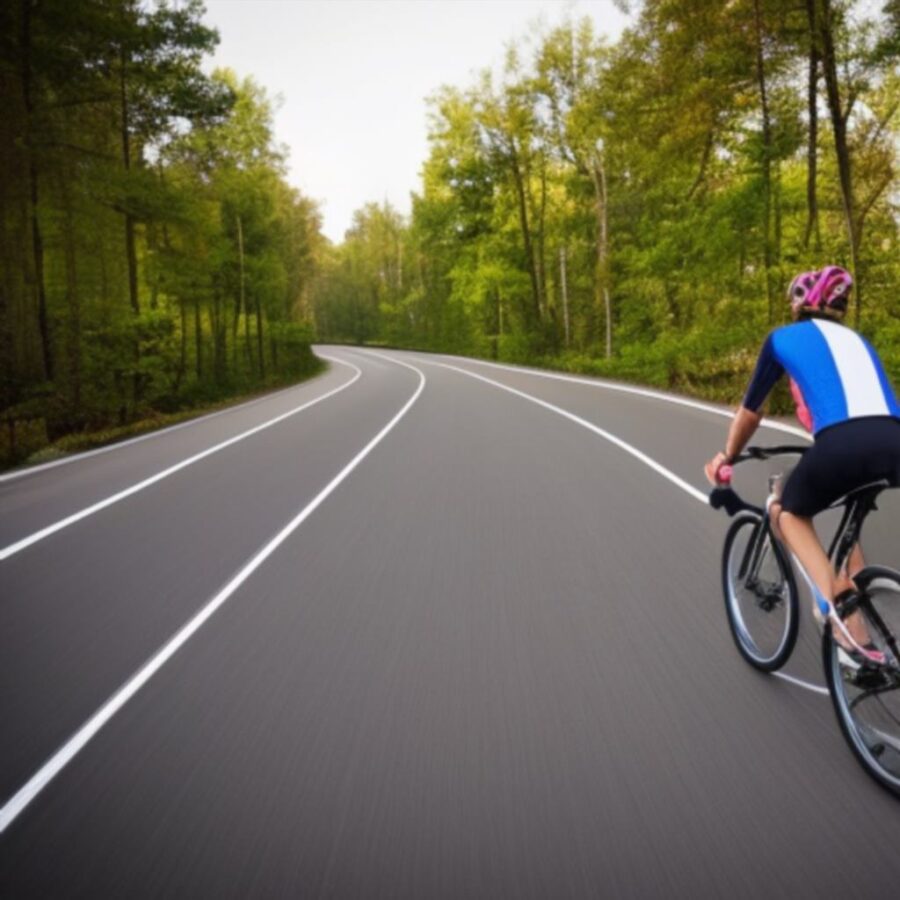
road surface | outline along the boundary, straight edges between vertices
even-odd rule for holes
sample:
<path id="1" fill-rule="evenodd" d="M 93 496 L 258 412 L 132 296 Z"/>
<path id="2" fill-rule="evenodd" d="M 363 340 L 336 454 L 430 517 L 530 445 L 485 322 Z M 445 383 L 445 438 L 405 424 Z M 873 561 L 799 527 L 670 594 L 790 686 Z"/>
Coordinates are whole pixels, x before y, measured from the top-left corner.
<path id="1" fill-rule="evenodd" d="M 602 384 L 444 356 L 323 346 L 330 370 L 313 381 L 146 439 L 0 479 L 0 891 L 3 897 L 727 897 L 895 896 L 900 875 L 900 805 L 861 772 L 841 737 L 823 686 L 816 634 L 805 608 L 800 640 L 783 678 L 764 677 L 741 662 L 728 634 L 719 585 L 719 550 L 728 519 L 705 506 L 701 465 L 723 442 L 728 420 L 714 410 Z M 896 562 L 900 506 L 892 496 L 867 527 L 872 561 Z M 772 429 L 759 442 L 797 442 Z"/>

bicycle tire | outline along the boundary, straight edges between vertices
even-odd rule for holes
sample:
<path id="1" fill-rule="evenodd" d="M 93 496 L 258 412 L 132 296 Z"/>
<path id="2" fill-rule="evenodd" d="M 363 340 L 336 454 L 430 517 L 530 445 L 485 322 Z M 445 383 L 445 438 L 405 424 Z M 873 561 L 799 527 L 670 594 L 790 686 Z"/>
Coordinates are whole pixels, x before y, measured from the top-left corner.
<path id="1" fill-rule="evenodd" d="M 790 656 L 797 640 L 799 622 L 797 589 L 793 573 L 778 542 L 772 539 L 771 532 L 766 537 L 766 552 L 770 554 L 769 566 L 774 579 L 773 583 L 781 597 L 780 610 L 774 617 L 775 607 L 765 611 L 762 604 L 763 598 L 746 596 L 746 590 L 736 584 L 736 572 L 740 567 L 740 555 L 744 555 L 762 524 L 762 518 L 756 513 L 746 512 L 735 517 L 725 537 L 722 555 L 722 582 L 724 599 L 731 635 L 738 650 L 745 661 L 758 670 L 769 673 L 781 668 Z M 768 648 L 761 646 L 760 635 L 755 633 L 763 630 L 772 633 Z M 754 604 L 769 614 L 763 617 L 752 612 Z M 752 614 L 754 622 L 748 622 Z"/>
<path id="2" fill-rule="evenodd" d="M 895 795 L 900 796 L 900 672 L 894 678 L 889 675 L 879 676 L 877 670 L 870 670 L 870 684 L 859 685 L 861 668 L 854 669 L 846 653 L 842 654 L 832 636 L 832 627 L 829 623 L 823 633 L 822 652 L 826 681 L 834 710 L 844 737 L 861 766 L 875 781 Z M 880 566 L 868 566 L 854 577 L 863 597 L 859 607 L 866 619 L 871 635 L 878 635 L 879 630 L 872 617 L 872 608 L 896 636 L 900 638 L 900 572 Z M 879 677 L 885 678 L 883 685 L 878 682 Z M 877 702 L 868 705 L 870 698 Z"/>

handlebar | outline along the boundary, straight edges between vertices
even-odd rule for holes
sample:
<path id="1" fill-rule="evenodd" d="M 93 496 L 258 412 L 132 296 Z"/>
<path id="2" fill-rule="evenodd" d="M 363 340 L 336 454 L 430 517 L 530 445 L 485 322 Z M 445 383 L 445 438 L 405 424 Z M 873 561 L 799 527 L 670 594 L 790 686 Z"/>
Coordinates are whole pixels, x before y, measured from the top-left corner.
<path id="1" fill-rule="evenodd" d="M 730 466 L 723 466 L 719 471 L 727 477 L 723 484 L 718 485 L 711 490 L 709 497 L 710 505 L 715 509 L 724 508 L 730 517 L 737 513 L 746 510 L 752 511 L 762 515 L 763 509 L 743 500 L 730 485 L 732 467 L 748 460 L 765 460 L 779 456 L 792 455 L 802 455 L 808 450 L 810 445 L 782 445 L 771 447 L 762 447 L 754 446 L 748 447 L 734 459 Z"/>
<path id="2" fill-rule="evenodd" d="M 811 445 L 782 445 L 778 446 L 770 447 L 749 446 L 733 461 L 732 466 L 750 460 L 764 460 L 778 456 L 791 455 L 802 455 L 809 449 Z"/>

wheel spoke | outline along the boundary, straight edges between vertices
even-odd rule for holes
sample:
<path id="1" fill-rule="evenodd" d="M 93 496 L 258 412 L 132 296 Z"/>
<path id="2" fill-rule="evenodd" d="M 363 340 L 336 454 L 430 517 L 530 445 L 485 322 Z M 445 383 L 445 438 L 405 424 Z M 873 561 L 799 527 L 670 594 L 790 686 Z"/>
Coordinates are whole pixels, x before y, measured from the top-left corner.
<path id="1" fill-rule="evenodd" d="M 737 517 L 727 534 L 723 555 L 723 587 L 728 618 L 736 645 L 746 660 L 752 665 L 765 671 L 772 671 L 783 665 L 793 648 L 797 631 L 797 610 L 796 593 L 791 572 L 773 543 L 770 532 L 759 517 L 750 513 Z"/>

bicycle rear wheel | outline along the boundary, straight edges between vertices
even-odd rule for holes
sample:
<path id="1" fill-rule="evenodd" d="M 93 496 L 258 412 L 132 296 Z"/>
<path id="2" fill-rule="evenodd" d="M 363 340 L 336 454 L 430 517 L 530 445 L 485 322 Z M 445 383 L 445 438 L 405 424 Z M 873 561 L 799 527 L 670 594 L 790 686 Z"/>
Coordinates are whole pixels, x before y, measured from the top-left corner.
<path id="1" fill-rule="evenodd" d="M 871 566 L 854 577 L 861 592 L 858 608 L 865 621 L 872 641 L 889 658 L 886 666 L 861 665 L 835 643 L 830 626 L 825 629 L 822 646 L 826 678 L 835 711 L 843 734 L 863 768 L 880 784 L 900 796 L 900 650 L 897 643 L 900 638 L 900 573 L 883 567 Z"/>
<path id="2" fill-rule="evenodd" d="M 723 593 L 732 636 L 739 651 L 746 661 L 761 671 L 772 672 L 781 667 L 789 657 L 795 645 L 798 629 L 798 609 L 797 590 L 791 569 L 780 547 L 758 514 L 747 512 L 736 517 L 725 538 L 722 560 Z"/>

